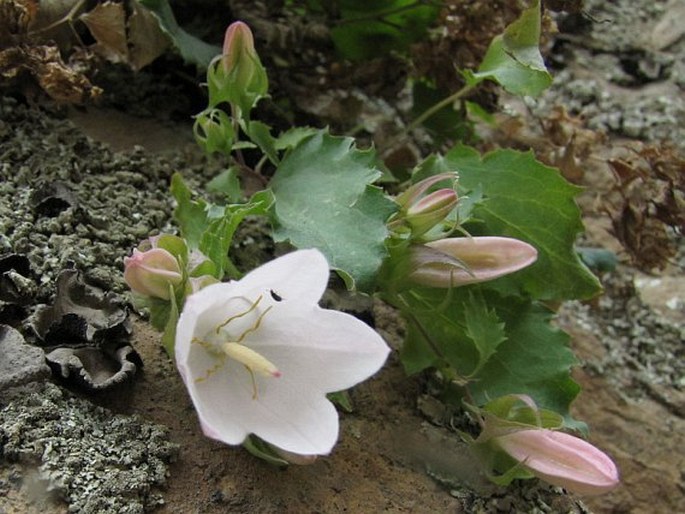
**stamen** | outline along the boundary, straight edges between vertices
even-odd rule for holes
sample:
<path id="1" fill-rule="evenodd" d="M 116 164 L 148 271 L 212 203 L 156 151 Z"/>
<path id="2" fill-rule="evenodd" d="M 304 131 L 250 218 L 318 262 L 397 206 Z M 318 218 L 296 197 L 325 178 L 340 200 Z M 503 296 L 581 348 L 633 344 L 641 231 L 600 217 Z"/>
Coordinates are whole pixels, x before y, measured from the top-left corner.
<path id="1" fill-rule="evenodd" d="M 196 337 L 192 338 L 192 343 L 199 345 L 218 361 L 207 370 L 204 376 L 194 379 L 197 383 L 205 381 L 224 366 L 228 357 L 244 365 L 250 376 L 253 392 L 252 396 L 253 400 L 257 398 L 257 384 L 255 372 L 263 376 L 280 377 L 281 373 L 273 363 L 254 350 L 240 343 L 250 334 L 258 330 L 261 325 L 263 319 L 273 306 L 270 306 L 260 313 L 253 325 L 245 330 L 234 340 L 229 336 L 227 342 L 209 342 Z M 241 318 L 254 311 L 261 301 L 263 296 L 261 294 L 250 306 L 247 310 L 232 316 L 216 327 L 215 331 L 217 335 L 230 323 L 235 320 Z M 248 302 L 247 298 L 241 297 Z"/>
<path id="2" fill-rule="evenodd" d="M 221 329 L 226 326 L 232 321 L 240 318 L 245 316 L 257 308 L 258 305 L 261 301 L 263 295 L 260 295 L 255 302 L 253 302 L 249 309 L 243 312 L 230 317 L 225 321 L 219 325 L 218 325 L 216 329 L 216 333 L 219 334 Z M 259 317 L 261 318 L 263 315 Z"/>
<path id="3" fill-rule="evenodd" d="M 222 343 L 221 347 L 227 356 L 239 362 L 247 367 L 252 371 L 265 376 L 279 377 L 281 374 L 274 364 L 257 352 L 244 345 L 234 342 Z"/>

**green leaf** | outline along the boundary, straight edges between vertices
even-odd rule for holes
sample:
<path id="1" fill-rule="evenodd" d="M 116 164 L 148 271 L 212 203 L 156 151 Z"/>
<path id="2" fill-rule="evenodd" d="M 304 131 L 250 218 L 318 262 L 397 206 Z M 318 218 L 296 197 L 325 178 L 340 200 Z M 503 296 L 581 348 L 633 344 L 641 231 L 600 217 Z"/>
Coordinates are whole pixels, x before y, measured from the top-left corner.
<path id="1" fill-rule="evenodd" d="M 353 139 L 332 136 L 320 130 L 313 136 L 303 141 L 283 158 L 271 182 L 271 186 L 275 199 L 275 240 L 280 241 L 288 240 L 298 248 L 318 248 L 327 258 L 331 266 L 340 272 L 348 287 L 369 291 L 386 252 L 384 242 L 388 233 L 384 222 L 397 207 L 376 188 L 369 186 L 381 173 L 373 166 L 374 154 L 372 150 L 360 151 L 353 146 Z"/>
<path id="2" fill-rule="evenodd" d="M 183 269 L 185 267 L 188 261 L 189 252 L 185 241 L 180 237 L 169 234 L 162 234 L 157 239 L 156 246 L 165 250 L 172 254 L 177 259 Z"/>
<path id="3" fill-rule="evenodd" d="M 238 166 L 230 166 L 229 168 L 223 171 L 212 179 L 206 186 L 207 191 L 221 193 L 225 194 L 230 202 L 236 202 L 240 200 L 242 195 L 242 191 L 239 179 L 238 180 L 239 170 Z"/>
<path id="4" fill-rule="evenodd" d="M 271 445 L 251 433 L 244 441 L 242 444 L 247 451 L 254 456 L 263 460 L 272 465 L 279 467 L 289 467 L 289 462 L 282 457 L 275 451 Z"/>
<path id="5" fill-rule="evenodd" d="M 160 27 L 162 31 L 169 35 L 173 44 L 186 62 L 196 65 L 201 68 L 207 68 L 212 59 L 216 56 L 221 54 L 221 48 L 206 43 L 185 31 L 178 25 L 168 0 L 136 0 L 141 4 L 152 12 L 157 19 Z"/>
<path id="6" fill-rule="evenodd" d="M 192 200 L 192 192 L 185 184 L 180 174 L 176 173 L 172 178 L 171 191 L 178 204 L 174 212 L 174 216 L 180 227 L 182 235 L 186 240 L 190 249 L 198 249 L 216 265 L 214 277 L 222 279 L 226 270 L 235 270 L 228 256 L 228 252 L 236 229 L 245 217 L 249 215 L 266 215 L 274 200 L 269 192 L 263 191 L 255 194 L 249 202 L 242 204 L 233 204 L 226 206 L 220 206 L 208 203 L 201 198 L 197 200 Z"/>
<path id="7" fill-rule="evenodd" d="M 459 186 L 469 191 L 481 188 L 486 201 L 475 205 L 472 215 L 483 223 L 467 228 L 475 235 L 508 236 L 528 242 L 538 250 L 538 259 L 535 264 L 513 275 L 500 278 L 495 282 L 503 292 L 515 293 L 522 289 L 535 298 L 549 300 L 590 298 L 601 292 L 601 286 L 596 278 L 581 261 L 574 249 L 575 236 L 583 230 L 579 209 L 573 199 L 581 189 L 568 183 L 555 168 L 548 167 L 535 160 L 533 154 L 504 149 L 494 151 L 482 157 L 472 148 L 457 146 L 442 159 L 436 158 L 433 166 L 438 170 L 446 168 L 459 171 Z"/>
<path id="8" fill-rule="evenodd" d="M 568 345 L 569 337 L 566 333 L 550 324 L 553 313 L 543 306 L 525 299 L 506 297 L 485 290 L 488 305 L 495 309 L 500 319 L 505 323 L 507 340 L 498 346 L 496 352 L 475 376 L 469 386 L 474 402 L 480 405 L 487 403 L 490 399 L 509 394 L 528 394 L 539 407 L 551 410 L 565 417 L 572 426 L 573 422 L 569 416 L 569 405 L 580 391 L 580 387 L 570 376 L 570 368 L 578 363 Z"/>
<path id="9" fill-rule="evenodd" d="M 269 126 L 259 121 L 250 121 L 247 126 L 248 128 L 248 135 L 253 142 L 259 147 L 274 165 L 278 165 L 279 159 L 277 151 L 275 147 L 275 140 L 271 135 Z"/>
<path id="10" fill-rule="evenodd" d="M 312 127 L 294 127 L 281 133 L 274 142 L 274 146 L 276 150 L 286 150 L 291 149 L 298 145 L 305 139 L 317 133 L 319 130 Z"/>
<path id="11" fill-rule="evenodd" d="M 222 279 L 226 270 L 234 268 L 228 256 L 229 251 L 235 231 L 244 218 L 249 215 L 266 215 L 272 203 L 271 195 L 265 194 L 256 194 L 249 203 L 229 205 L 225 207 L 220 215 L 217 209 L 216 218 L 210 221 L 202 234 L 199 244 L 199 250 L 217 266 L 215 278 Z"/>
<path id="12" fill-rule="evenodd" d="M 495 37 L 489 47 L 477 73 L 472 74 L 472 78 L 477 80 L 488 79 L 496 81 L 512 94 L 522 95 L 537 96 L 551 85 L 552 79 L 546 68 L 539 50 L 539 46 L 541 18 L 541 9 L 539 0 L 535 0 L 530 7 L 524 10 L 520 17 L 506 28 L 503 34 Z"/>
<path id="13" fill-rule="evenodd" d="M 179 310 L 177 300 L 173 292 L 173 287 L 170 286 L 170 292 L 171 292 L 168 311 L 168 317 L 162 337 L 162 344 L 169 356 L 173 359 L 174 355 L 175 343 L 176 327 L 179 317 Z"/>
<path id="14" fill-rule="evenodd" d="M 409 373 L 418 372 L 430 366 L 441 368 L 448 364 L 463 380 L 478 369 L 481 356 L 475 342 L 467 333 L 464 313 L 468 295 L 461 295 L 463 289 L 459 289 L 459 294 L 454 294 L 454 290 L 416 288 L 402 295 L 404 303 L 403 313 L 408 321 L 407 337 L 400 354 L 405 370 Z"/>
<path id="15" fill-rule="evenodd" d="M 179 173 L 175 173 L 172 177 L 170 190 L 176 201 L 177 205 L 174 211 L 174 217 L 179 225 L 182 236 L 185 238 L 190 249 L 194 249 L 199 247 L 199 243 L 207 224 L 207 204 L 203 199 L 192 200 L 192 192 L 185 184 L 182 177 Z"/>
<path id="16" fill-rule="evenodd" d="M 483 405 L 494 398 L 511 394 L 527 394 L 541 407 L 554 411 L 565 417 L 570 425 L 574 424 L 568 413 L 569 406 L 581 388 L 570 378 L 570 368 L 577 362 L 568 346 L 569 335 L 550 325 L 552 313 L 544 307 L 527 299 L 501 295 L 483 286 L 462 286 L 453 291 L 434 289 L 419 289 L 403 294 L 404 303 L 403 313 L 408 322 L 407 338 L 400 354 L 403 363 L 408 372 L 416 372 L 433 365 L 444 370 L 446 364 L 458 374 L 457 381 L 464 381 L 476 405 Z"/>
<path id="17" fill-rule="evenodd" d="M 473 341 L 480 357 L 476 368 L 471 374 L 477 373 L 485 364 L 495 352 L 498 346 L 506 340 L 503 323 L 501 323 L 496 313 L 487 306 L 481 294 L 472 291 L 464 307 L 465 334 Z"/>

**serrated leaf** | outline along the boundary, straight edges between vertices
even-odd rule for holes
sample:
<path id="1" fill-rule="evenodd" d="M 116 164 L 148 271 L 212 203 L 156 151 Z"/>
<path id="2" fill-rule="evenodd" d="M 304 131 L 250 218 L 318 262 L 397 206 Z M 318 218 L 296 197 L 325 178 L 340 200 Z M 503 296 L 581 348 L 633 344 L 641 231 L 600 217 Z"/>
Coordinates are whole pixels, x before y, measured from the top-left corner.
<path id="1" fill-rule="evenodd" d="M 504 325 L 499 319 L 494 310 L 489 309 L 482 296 L 477 292 L 473 292 L 469 296 L 468 300 L 464 305 L 464 319 L 466 336 L 470 338 L 474 343 L 479 355 L 479 360 L 475 370 L 471 374 L 476 374 L 486 363 L 495 352 L 498 346 L 506 340 Z"/>
<path id="2" fill-rule="evenodd" d="M 190 249 L 198 248 L 201 237 L 207 225 L 207 204 L 203 199 L 192 200 L 192 192 L 185 184 L 182 177 L 179 173 L 175 173 L 172 177 L 170 189 L 177 203 L 174 213 L 174 217 L 178 224 L 182 235 L 186 240 Z"/>
<path id="3" fill-rule="evenodd" d="M 415 289 L 406 294 L 402 295 L 405 307 L 404 312 L 408 322 L 407 337 L 400 354 L 405 370 L 409 373 L 418 372 L 430 366 L 443 367 L 449 365 L 462 379 L 471 375 L 478 368 L 480 356 L 474 340 L 467 335 L 464 317 L 464 307 L 467 297 L 461 295 L 461 287 L 457 295 L 453 291 L 438 289 Z"/>
<path id="4" fill-rule="evenodd" d="M 599 282 L 581 261 L 573 247 L 577 234 L 583 231 L 579 208 L 573 199 L 581 189 L 565 181 L 557 169 L 546 166 L 536 160 L 531 152 L 524 153 L 506 149 L 496 150 L 482 157 L 472 148 L 457 146 L 442 159 L 436 159 L 435 166 L 437 170 L 446 168 L 459 171 L 459 187 L 474 191 L 480 186 L 486 200 L 474 207 L 473 216 L 484 222 L 471 228 L 475 235 L 508 236 L 528 242 L 538 250 L 538 259 L 535 264 L 511 276 L 499 278 L 496 282 L 502 291 L 515 292 L 521 288 L 537 299 L 587 299 L 602 291 Z"/>
<path id="5" fill-rule="evenodd" d="M 230 202 L 236 202 L 241 199 L 242 192 L 240 182 L 238 177 L 239 173 L 239 168 L 236 166 L 231 166 L 222 172 L 207 183 L 206 189 L 210 192 L 224 193 Z"/>
<path id="6" fill-rule="evenodd" d="M 581 389 L 570 377 L 570 368 L 577 362 L 568 346 L 569 335 L 549 324 L 553 314 L 544 307 L 527 299 L 501 295 L 483 286 L 463 286 L 452 292 L 435 289 L 419 289 L 404 295 L 404 314 L 408 322 L 407 338 L 400 354 L 407 372 L 416 372 L 431 366 L 441 367 L 449 365 L 465 383 L 475 403 L 482 406 L 495 398 L 511 394 L 527 394 L 541 407 L 555 411 L 566 418 L 569 424 L 573 423 L 568 412 L 569 405 Z M 475 327 L 473 310 L 479 310 L 482 323 L 477 331 Z M 483 303 L 475 308 L 468 297 L 482 295 Z M 489 357 L 483 361 L 484 352 L 489 352 Z M 487 328 L 486 323 L 500 326 Z"/>
<path id="7" fill-rule="evenodd" d="M 283 132 L 275 139 L 274 146 L 276 150 L 283 150 L 292 149 L 305 139 L 317 133 L 319 129 L 303 126 L 305 127 L 294 127 Z"/>
<path id="8" fill-rule="evenodd" d="M 477 73 L 471 74 L 471 82 L 486 79 L 494 80 L 512 94 L 537 96 L 551 85 L 552 79 L 545 66 L 539 47 L 541 19 L 541 9 L 539 0 L 535 0 L 530 7 L 524 10 L 519 18 L 507 27 L 502 35 L 498 35 L 493 39 L 479 68 Z"/>
<path id="9" fill-rule="evenodd" d="M 318 248 L 327 258 L 331 266 L 340 272 L 348 287 L 366 290 L 371 288 L 377 271 L 386 253 L 384 242 L 387 235 L 385 222 L 396 206 L 377 189 L 368 186 L 381 174 L 373 165 L 375 153 L 371 150 L 361 151 L 353 147 L 353 139 L 331 136 L 322 130 L 303 141 L 283 158 L 270 184 L 275 198 L 275 239 L 279 241 L 288 240 L 298 248 Z"/>
<path id="10" fill-rule="evenodd" d="M 174 46 L 179 52 L 184 60 L 189 63 L 194 64 L 201 68 L 207 68 L 214 57 L 221 54 L 221 48 L 206 43 L 185 31 L 178 25 L 168 0 L 136 0 L 141 4 L 152 12 L 158 20 L 160 28 L 169 36 Z"/>
<path id="11" fill-rule="evenodd" d="M 543 306 L 525 299 L 510 297 L 504 297 L 486 291 L 488 305 L 495 309 L 500 319 L 505 323 L 507 340 L 498 346 L 497 351 L 474 377 L 469 388 L 475 402 L 480 405 L 485 404 L 491 399 L 510 394 L 528 394 L 539 407 L 549 409 L 562 415 L 572 424 L 569 414 L 569 405 L 580 391 L 580 386 L 570 377 L 570 368 L 578 363 L 568 345 L 569 337 L 566 333 L 550 324 L 553 313 Z"/>
<path id="12" fill-rule="evenodd" d="M 199 244 L 199 250 L 211 260 L 217 266 L 216 278 L 222 279 L 225 270 L 234 268 L 228 256 L 230 246 L 236 229 L 247 215 L 265 215 L 272 204 L 269 194 L 257 194 L 247 204 L 236 204 L 223 207 L 223 212 L 218 216 L 218 212 L 214 215 L 215 219 L 211 220 L 202 234 Z"/>

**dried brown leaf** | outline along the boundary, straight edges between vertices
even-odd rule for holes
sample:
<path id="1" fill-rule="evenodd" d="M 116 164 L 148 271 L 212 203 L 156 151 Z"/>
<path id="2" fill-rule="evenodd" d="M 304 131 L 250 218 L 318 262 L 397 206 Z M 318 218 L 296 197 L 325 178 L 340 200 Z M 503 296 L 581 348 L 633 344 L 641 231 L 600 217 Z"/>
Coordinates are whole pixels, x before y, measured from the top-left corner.
<path id="1" fill-rule="evenodd" d="M 8 46 L 12 44 L 17 36 L 23 36 L 27 31 L 28 27 L 36 16 L 37 4 L 36 0 L 0 0 L 0 48 Z"/>
<path id="2" fill-rule="evenodd" d="M 106 59 L 112 62 L 119 63 L 129 63 L 129 57 L 126 30 L 126 22 L 123 4 L 111 2 L 107 2 L 97 5 L 94 9 L 81 15 L 80 19 L 87 27 L 97 42 L 93 49 L 97 53 L 101 55 Z"/>
<path id="3" fill-rule="evenodd" d="M 635 149 L 633 154 L 621 159 L 611 159 L 609 164 L 616 178 L 616 184 L 613 191 L 618 199 L 604 206 L 611 218 L 614 232 L 634 260 L 636 264 L 644 269 L 662 268 L 676 252 L 672 233 L 682 234 L 685 229 L 685 161 L 673 147 L 665 145 L 650 145 Z"/>
<path id="4" fill-rule="evenodd" d="M 137 2 L 132 2 L 132 9 L 133 11 L 128 21 L 128 33 L 130 48 L 130 64 L 135 70 L 139 70 L 153 61 L 165 52 L 169 45 L 169 41 L 168 37 L 160 28 L 157 18 L 147 9 L 142 6 Z"/>
<path id="5" fill-rule="evenodd" d="M 28 82 L 20 82 L 27 77 L 32 77 L 49 96 L 54 100 L 61 103 L 83 103 L 94 99 L 101 93 L 100 89 L 92 85 L 84 75 L 76 71 L 63 62 L 59 50 L 56 46 L 37 46 L 31 47 L 22 45 L 13 47 L 0 51 L 0 77 L 19 82 L 19 86 L 25 88 L 30 87 Z"/>

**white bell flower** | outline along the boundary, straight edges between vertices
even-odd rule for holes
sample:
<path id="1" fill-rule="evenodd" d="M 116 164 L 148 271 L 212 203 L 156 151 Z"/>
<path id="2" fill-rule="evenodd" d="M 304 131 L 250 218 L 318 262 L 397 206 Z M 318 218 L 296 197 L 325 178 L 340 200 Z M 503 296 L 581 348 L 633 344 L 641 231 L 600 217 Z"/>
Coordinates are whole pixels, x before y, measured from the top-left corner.
<path id="1" fill-rule="evenodd" d="M 388 346 L 376 332 L 361 321 L 345 313 L 319 308 L 318 303 L 328 283 L 329 268 L 325 257 L 317 250 L 299 250 L 276 259 L 254 270 L 238 281 L 210 285 L 187 298 L 177 326 L 175 349 L 176 362 L 197 411 L 203 431 L 207 436 L 232 445 L 241 444 L 250 433 L 283 450 L 301 455 L 321 455 L 330 453 L 338 437 L 338 414 L 325 394 L 346 389 L 368 378 L 381 368 L 389 352 Z"/>

